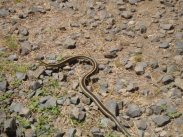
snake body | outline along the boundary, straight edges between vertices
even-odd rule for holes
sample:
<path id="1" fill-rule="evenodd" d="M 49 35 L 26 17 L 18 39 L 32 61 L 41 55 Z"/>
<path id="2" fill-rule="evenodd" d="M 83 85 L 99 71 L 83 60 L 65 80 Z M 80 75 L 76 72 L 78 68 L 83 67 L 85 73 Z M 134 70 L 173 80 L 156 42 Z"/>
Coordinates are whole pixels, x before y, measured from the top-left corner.
<path id="1" fill-rule="evenodd" d="M 46 63 L 42 61 L 41 62 L 44 66 L 51 67 L 60 67 L 64 65 L 65 63 L 75 61 L 73 60 L 81 59 L 85 59 L 89 61 L 93 67 L 89 72 L 85 74 L 79 82 L 81 88 L 84 94 L 88 97 L 97 105 L 101 112 L 113 121 L 114 121 L 119 129 L 125 136 L 130 137 L 130 135 L 127 131 L 124 126 L 122 126 L 115 116 L 111 113 L 93 93 L 87 89 L 86 82 L 89 78 L 91 76 L 96 73 L 97 69 L 98 71 L 98 66 L 96 61 L 94 61 L 96 60 L 90 57 L 81 55 L 82 56 L 78 56 L 70 57 L 58 63 Z"/>

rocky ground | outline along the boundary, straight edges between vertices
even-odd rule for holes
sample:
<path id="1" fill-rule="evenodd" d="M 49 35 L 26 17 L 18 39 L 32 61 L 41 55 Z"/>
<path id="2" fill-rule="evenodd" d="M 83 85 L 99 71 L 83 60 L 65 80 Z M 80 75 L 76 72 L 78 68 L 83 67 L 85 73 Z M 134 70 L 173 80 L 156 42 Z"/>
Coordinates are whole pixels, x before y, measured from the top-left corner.
<path id="1" fill-rule="evenodd" d="M 119 132 L 114 122 L 104 116 L 93 102 L 83 94 L 79 86 L 79 80 L 92 66 L 82 61 L 74 64 L 67 64 L 63 68 L 55 69 L 46 68 L 40 65 L 37 60 L 42 60 L 52 63 L 58 62 L 67 56 L 80 55 L 86 55 L 95 58 L 99 65 L 99 71 L 96 75 L 92 76 L 91 81 L 88 87 L 105 105 L 120 120 L 124 120 L 122 123 L 133 136 L 138 137 L 183 137 L 183 46 L 183 0 L 0 0 L 0 136 L 19 137 L 31 137 L 35 136 L 44 137 L 54 136 L 55 137 L 85 137 L 89 136 L 98 137 L 123 137 L 122 133 Z"/>

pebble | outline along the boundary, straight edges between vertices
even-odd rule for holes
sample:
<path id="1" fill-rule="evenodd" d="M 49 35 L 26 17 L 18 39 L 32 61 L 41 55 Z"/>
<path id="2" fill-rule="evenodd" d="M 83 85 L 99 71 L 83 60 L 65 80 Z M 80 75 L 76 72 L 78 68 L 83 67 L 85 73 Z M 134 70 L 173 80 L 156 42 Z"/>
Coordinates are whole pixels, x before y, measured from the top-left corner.
<path id="1" fill-rule="evenodd" d="M 77 108 L 72 109 L 71 116 L 71 118 L 73 118 L 79 121 L 83 121 L 85 119 L 86 115 L 86 113 L 85 112 L 80 110 L 80 109 L 76 107 Z"/>
<path id="2" fill-rule="evenodd" d="M 133 118 L 138 117 L 142 115 L 141 109 L 139 108 L 140 107 L 135 104 L 130 104 L 127 109 L 127 113 L 126 111 L 127 116 L 129 116 Z"/>
<path id="3" fill-rule="evenodd" d="M 33 81 L 30 86 L 30 89 L 35 90 L 39 89 L 41 86 L 40 82 L 36 81 Z"/>
<path id="4" fill-rule="evenodd" d="M 117 102 L 113 100 L 108 100 L 110 101 L 105 102 L 105 106 L 107 107 L 110 112 L 116 116 L 119 114 L 119 110 Z"/>
<path id="5" fill-rule="evenodd" d="M 74 137 L 76 133 L 76 129 L 74 128 L 69 128 L 67 131 L 67 137 Z"/>
<path id="6" fill-rule="evenodd" d="M 92 133 L 93 137 L 104 137 L 104 135 L 102 133 L 99 128 L 94 127 L 89 131 Z"/>
<path id="7" fill-rule="evenodd" d="M 173 25 L 174 24 L 160 24 L 160 27 L 165 30 L 170 30 L 174 28 Z"/>
<path id="8" fill-rule="evenodd" d="M 76 97 L 71 97 L 71 100 L 70 98 L 71 103 L 75 105 L 79 104 L 80 100 L 78 96 L 74 96 Z"/>
<path id="9" fill-rule="evenodd" d="M 70 38 L 66 38 L 66 39 L 63 43 L 64 48 L 69 49 L 74 49 L 76 46 L 76 41 L 74 39 Z"/>
<path id="10" fill-rule="evenodd" d="M 19 34 L 23 36 L 28 36 L 29 34 L 29 32 L 27 28 L 20 28 L 19 30 Z"/>
<path id="11" fill-rule="evenodd" d="M 133 92 L 139 89 L 140 88 L 136 85 L 138 84 L 133 83 L 129 83 L 126 89 L 127 92 Z"/>
<path id="12" fill-rule="evenodd" d="M 153 120 L 155 124 L 159 127 L 164 126 L 170 122 L 170 118 L 167 116 L 163 116 L 159 115 L 155 117 L 154 116 Z"/>
<path id="13" fill-rule="evenodd" d="M 0 81 L 0 91 L 6 92 L 5 91 L 7 90 L 8 82 L 6 81 Z"/>
<path id="14" fill-rule="evenodd" d="M 26 73 L 18 72 L 16 72 L 16 78 L 19 80 L 26 80 L 27 76 Z"/>
<path id="15" fill-rule="evenodd" d="M 17 61 L 18 59 L 17 55 L 15 54 L 13 54 L 9 56 L 8 59 L 10 61 Z"/>
<path id="16" fill-rule="evenodd" d="M 164 48 L 165 49 L 170 47 L 168 46 L 170 46 L 168 42 L 164 42 L 160 44 L 159 47 L 160 48 Z"/>
<path id="17" fill-rule="evenodd" d="M 20 54 L 24 56 L 30 53 L 32 49 L 32 44 L 30 42 L 26 41 L 21 43 Z"/>
<path id="18" fill-rule="evenodd" d="M 179 41 L 180 42 L 176 42 L 175 46 L 176 50 L 176 54 L 179 55 L 183 55 L 183 42 Z"/>
<path id="19" fill-rule="evenodd" d="M 128 11 L 123 11 L 121 14 L 121 15 L 123 18 L 128 19 L 132 18 L 133 15 L 132 12 Z"/>
<path id="20" fill-rule="evenodd" d="M 162 79 L 163 84 L 167 85 L 168 84 L 174 81 L 174 77 L 171 75 L 165 75 Z"/>
<path id="21" fill-rule="evenodd" d="M 4 123 L 4 130 L 6 134 L 10 137 L 16 136 L 16 130 L 17 128 L 16 123 L 16 119 L 14 118 L 9 118 L 11 119 L 7 119 Z"/>
<path id="22" fill-rule="evenodd" d="M 146 120 L 139 120 L 137 123 L 137 128 L 141 130 L 146 130 L 147 126 Z"/>
<path id="23" fill-rule="evenodd" d="M 7 9 L 1 8 L 0 9 L 0 17 L 5 17 L 9 15 L 9 11 Z"/>
<path id="24" fill-rule="evenodd" d="M 137 75 L 141 75 L 145 73 L 145 67 L 147 67 L 147 64 L 144 62 L 141 62 L 137 63 L 134 69 Z"/>

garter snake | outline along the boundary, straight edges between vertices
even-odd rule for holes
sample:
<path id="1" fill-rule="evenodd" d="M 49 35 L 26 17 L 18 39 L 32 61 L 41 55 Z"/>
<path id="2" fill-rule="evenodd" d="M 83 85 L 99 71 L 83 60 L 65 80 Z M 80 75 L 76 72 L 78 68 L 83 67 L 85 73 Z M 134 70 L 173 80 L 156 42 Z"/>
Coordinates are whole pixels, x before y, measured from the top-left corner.
<path id="1" fill-rule="evenodd" d="M 92 58 L 87 56 L 81 55 L 77 56 L 71 57 L 65 59 L 62 61 L 58 63 L 46 63 L 42 61 L 40 61 L 40 63 L 47 67 L 54 67 L 52 68 L 59 67 L 63 67 L 67 62 L 71 62 L 76 60 L 79 59 L 85 59 L 89 61 L 93 67 L 89 72 L 85 74 L 79 82 L 81 88 L 84 94 L 92 100 L 98 107 L 102 113 L 115 122 L 115 123 L 119 129 L 125 136 L 129 137 L 131 136 L 127 131 L 124 126 L 122 126 L 115 116 L 105 107 L 101 101 L 99 101 L 99 100 L 92 92 L 87 89 L 86 82 L 90 77 L 91 76 L 96 73 L 97 69 L 98 71 L 98 66 L 96 61 Z"/>

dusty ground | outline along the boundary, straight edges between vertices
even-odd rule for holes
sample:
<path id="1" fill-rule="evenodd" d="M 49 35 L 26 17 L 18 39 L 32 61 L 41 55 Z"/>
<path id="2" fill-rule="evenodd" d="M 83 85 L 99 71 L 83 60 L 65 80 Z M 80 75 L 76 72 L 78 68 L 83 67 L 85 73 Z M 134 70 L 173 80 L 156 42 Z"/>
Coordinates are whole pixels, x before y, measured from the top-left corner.
<path id="1" fill-rule="evenodd" d="M 43 59 L 48 62 L 56 62 L 64 57 L 78 55 L 85 55 L 93 57 L 99 63 L 99 72 L 92 79 L 98 79 L 95 83 L 90 83 L 89 87 L 102 102 L 114 113 L 116 112 L 119 119 L 125 118 L 127 130 L 134 136 L 144 136 L 179 137 L 183 136 L 183 102 L 183 70 L 182 66 L 183 50 L 183 1 L 179 0 L 131 0 L 127 1 L 119 0 L 103 1 L 91 0 L 86 1 L 80 0 L 1 0 L 0 5 L 0 79 L 1 109 L 0 118 L 2 118 L 0 132 L 3 136 L 15 136 L 60 136 L 66 136 L 70 137 L 75 136 L 114 137 L 123 136 L 115 127 L 113 123 L 103 115 L 93 103 L 86 103 L 87 98 L 82 93 L 78 85 L 79 79 L 90 67 L 88 64 L 78 63 L 71 66 L 67 65 L 65 69 L 53 71 L 40 66 L 36 59 Z M 72 113 L 76 114 L 78 111 L 78 116 L 72 116 Z M 62 78 L 63 75 L 67 76 L 67 79 Z M 16 124 L 14 129 L 11 124 Z M 15 122 L 11 119 L 15 117 Z M 64 102 L 59 104 L 59 101 Z"/>

